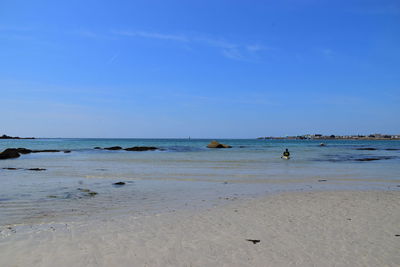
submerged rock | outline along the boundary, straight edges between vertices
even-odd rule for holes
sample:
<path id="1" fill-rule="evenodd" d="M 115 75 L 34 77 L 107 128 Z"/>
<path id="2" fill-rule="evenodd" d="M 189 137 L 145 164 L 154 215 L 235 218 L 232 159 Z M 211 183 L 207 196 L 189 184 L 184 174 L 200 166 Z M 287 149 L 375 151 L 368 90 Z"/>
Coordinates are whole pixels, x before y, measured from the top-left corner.
<path id="1" fill-rule="evenodd" d="M 145 146 L 136 146 L 134 147 L 126 148 L 123 150 L 130 151 L 151 151 L 159 149 L 157 147 Z"/>
<path id="2" fill-rule="evenodd" d="M 35 171 L 44 171 L 47 169 L 43 168 L 30 168 L 26 170 Z"/>
<path id="3" fill-rule="evenodd" d="M 391 159 L 394 157 L 387 157 L 381 156 L 383 157 L 375 157 L 363 158 L 355 159 L 355 161 L 369 161 L 384 160 Z"/>
<path id="4" fill-rule="evenodd" d="M 126 184 L 125 182 L 115 182 L 117 183 L 113 183 L 113 185 L 118 186 L 122 186 Z"/>
<path id="5" fill-rule="evenodd" d="M 120 150 L 123 148 L 119 146 L 114 146 L 112 147 L 108 147 L 103 149 L 110 150 Z"/>
<path id="6" fill-rule="evenodd" d="M 94 147 L 94 149 L 101 149 L 101 147 Z"/>
<path id="7" fill-rule="evenodd" d="M 356 148 L 356 150 L 368 150 L 366 151 L 378 150 L 375 148 Z"/>
<path id="8" fill-rule="evenodd" d="M 61 152 L 61 150 L 50 149 L 46 149 L 44 150 L 32 150 L 32 153 L 41 153 L 45 152 L 48 153 Z"/>
<path id="9" fill-rule="evenodd" d="M 251 243 L 256 244 L 260 242 L 262 240 L 252 239 L 246 239 L 246 241 L 253 242 Z"/>
<path id="10" fill-rule="evenodd" d="M 93 191 L 89 190 L 91 189 L 78 188 L 77 190 L 82 191 L 80 192 L 86 193 L 87 196 L 94 196 L 98 194 L 97 192 Z"/>
<path id="11" fill-rule="evenodd" d="M 209 148 L 231 148 L 231 146 L 230 145 L 222 144 L 214 140 L 215 141 L 211 141 L 207 146 Z"/>
<path id="12" fill-rule="evenodd" d="M 16 158 L 20 157 L 20 155 L 18 151 L 18 149 L 13 148 L 10 148 L 6 149 L 2 152 L 0 154 L 0 159 L 7 159 Z"/>
<path id="13" fill-rule="evenodd" d="M 18 153 L 23 154 L 27 154 L 32 153 L 32 150 L 24 148 L 17 148 Z"/>
<path id="14" fill-rule="evenodd" d="M 64 153 L 71 153 L 71 151 L 69 150 L 65 150 Z"/>

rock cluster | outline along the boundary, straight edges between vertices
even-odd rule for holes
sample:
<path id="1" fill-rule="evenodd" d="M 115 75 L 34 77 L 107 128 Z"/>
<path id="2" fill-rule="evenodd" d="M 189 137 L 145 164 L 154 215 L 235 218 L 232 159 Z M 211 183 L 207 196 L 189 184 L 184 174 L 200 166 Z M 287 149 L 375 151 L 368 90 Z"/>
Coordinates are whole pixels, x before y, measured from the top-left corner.
<path id="1" fill-rule="evenodd" d="M 20 157 L 20 154 L 40 153 L 45 152 L 61 152 L 61 150 L 32 150 L 24 148 L 8 148 L 1 152 L 0 155 L 0 159 L 7 159 L 16 158 Z M 65 153 L 69 153 L 67 149 L 65 152 Z"/>
<path id="2" fill-rule="evenodd" d="M 137 147 L 126 148 L 123 150 L 130 151 L 151 151 L 159 149 L 156 147 L 138 146 L 135 146 Z"/>
<path id="3" fill-rule="evenodd" d="M 209 148 L 231 148 L 231 146 L 230 145 L 222 144 L 214 140 L 215 141 L 211 141 L 207 146 Z"/>
<path id="4" fill-rule="evenodd" d="M 134 151 L 152 151 L 157 150 L 160 148 L 149 146 L 138 146 L 127 148 L 123 148 L 119 146 L 115 146 L 111 147 L 107 147 L 103 149 L 108 150 L 117 150 Z M 96 147 L 93 149 L 101 149 L 101 147 Z"/>

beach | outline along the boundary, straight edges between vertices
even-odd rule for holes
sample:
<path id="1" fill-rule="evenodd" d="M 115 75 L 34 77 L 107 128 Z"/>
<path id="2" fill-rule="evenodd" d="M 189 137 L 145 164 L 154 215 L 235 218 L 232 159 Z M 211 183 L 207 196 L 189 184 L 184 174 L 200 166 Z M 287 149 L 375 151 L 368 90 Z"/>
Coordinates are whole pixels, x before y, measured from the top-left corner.
<path id="1" fill-rule="evenodd" d="M 233 139 L 219 140 L 230 148 L 208 148 L 211 139 L 28 139 L 24 140 L 1 140 L 0 151 L 9 148 L 22 148 L 20 157 L 0 160 L 0 266 L 323 266 L 398 266 L 400 245 L 399 229 L 400 171 L 400 143 L 396 141 L 357 141 L 327 140 L 325 147 L 313 140 L 267 140 Z M 291 152 L 290 160 L 284 160 L 279 157 L 286 148 Z"/>
<path id="2" fill-rule="evenodd" d="M 235 201 L 199 212 L 181 211 L 141 216 L 126 214 L 95 221 L 88 220 L 78 223 L 52 223 L 2 230 L 0 245 L 0 266 L 7 266 L 253 266 L 398 266 L 400 262 L 400 228 L 400 192 L 380 191 L 331 191 L 317 192 L 283 193 L 246 201 Z"/>

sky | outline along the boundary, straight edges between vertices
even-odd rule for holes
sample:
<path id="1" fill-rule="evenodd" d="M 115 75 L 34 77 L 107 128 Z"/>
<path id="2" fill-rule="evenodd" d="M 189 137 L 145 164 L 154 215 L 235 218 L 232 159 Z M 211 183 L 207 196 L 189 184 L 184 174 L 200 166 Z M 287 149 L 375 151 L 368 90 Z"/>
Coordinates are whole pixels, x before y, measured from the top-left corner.
<path id="1" fill-rule="evenodd" d="M 254 138 L 260 136 L 281 136 L 313 133 L 336 134 L 400 133 L 400 2 L 396 0 L 327 1 L 323 0 L 289 0 L 275 1 L 237 0 L 167 1 L 78 0 L 41 1 L 0 0 L 0 134 L 20 136 L 57 137 L 186 138 Z"/>

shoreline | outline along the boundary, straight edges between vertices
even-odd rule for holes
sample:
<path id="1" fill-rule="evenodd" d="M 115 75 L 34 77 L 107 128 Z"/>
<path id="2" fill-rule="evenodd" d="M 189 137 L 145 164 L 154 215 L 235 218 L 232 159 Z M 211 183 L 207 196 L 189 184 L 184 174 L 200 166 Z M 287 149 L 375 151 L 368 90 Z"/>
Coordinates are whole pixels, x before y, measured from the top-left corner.
<path id="1" fill-rule="evenodd" d="M 183 211 L 143 216 L 137 216 L 128 214 L 91 222 L 90 220 L 74 224 L 47 224 L 48 229 L 31 227 L 30 231 L 11 233 L 0 237 L 0 266 L 81 266 L 132 266 L 281 266 L 394 266 L 400 262 L 400 235 L 398 225 L 400 218 L 400 195 L 398 191 L 320 191 L 318 192 L 301 192 L 279 193 L 251 200 L 243 200 L 200 211 Z M 247 239 L 261 241 L 255 244 Z"/>

